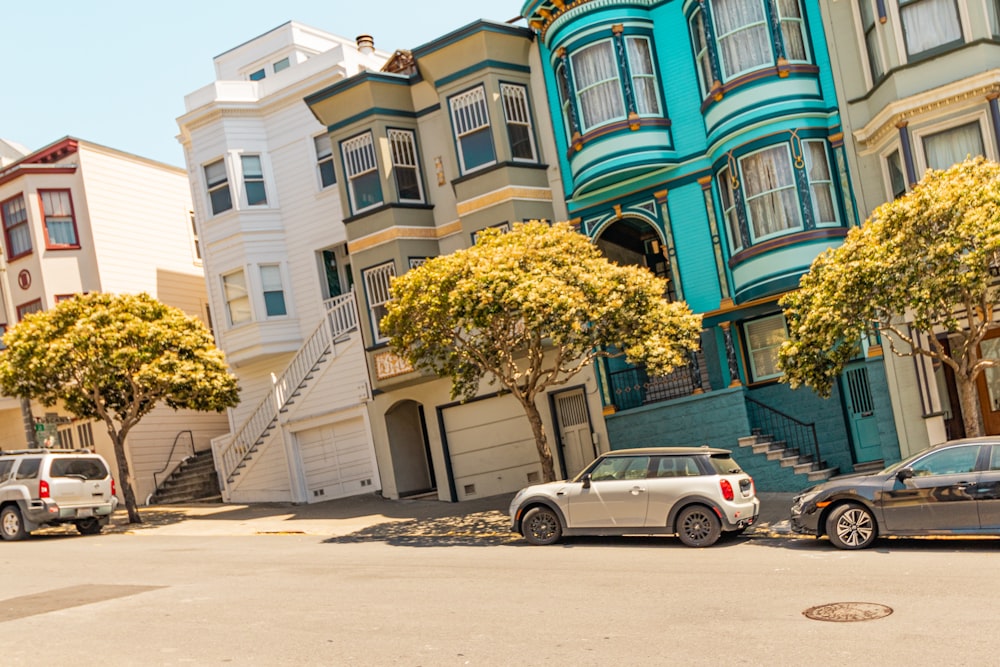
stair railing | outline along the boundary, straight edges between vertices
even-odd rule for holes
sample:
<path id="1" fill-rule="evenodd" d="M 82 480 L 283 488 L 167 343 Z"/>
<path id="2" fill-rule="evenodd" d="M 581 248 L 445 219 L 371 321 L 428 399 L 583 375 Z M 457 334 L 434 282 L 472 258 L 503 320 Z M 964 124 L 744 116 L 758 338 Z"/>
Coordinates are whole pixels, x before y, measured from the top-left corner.
<path id="1" fill-rule="evenodd" d="M 751 427 L 776 437 L 801 452 L 810 451 L 814 457 L 814 462 L 821 462 L 815 423 L 805 423 L 745 395 L 747 411 Z"/>
<path id="2" fill-rule="evenodd" d="M 217 463 L 221 468 L 221 478 L 230 483 L 238 466 L 249 456 L 256 444 L 302 384 L 319 360 L 332 346 L 334 340 L 357 327 L 358 318 L 354 291 L 324 301 L 325 315 L 281 374 L 274 378 L 273 387 L 235 433 L 232 439 L 217 457 Z"/>
<path id="3" fill-rule="evenodd" d="M 195 456 L 196 452 L 192 430 L 182 430 L 176 434 L 172 445 L 162 469 L 153 473 L 154 491 L 151 496 L 156 494 L 160 487 L 160 483 L 158 479 L 159 475 L 167 473 L 167 477 L 183 463 L 184 459 L 175 463 L 172 468 L 173 456 L 182 435 L 187 435 L 190 444 L 191 456 Z"/>

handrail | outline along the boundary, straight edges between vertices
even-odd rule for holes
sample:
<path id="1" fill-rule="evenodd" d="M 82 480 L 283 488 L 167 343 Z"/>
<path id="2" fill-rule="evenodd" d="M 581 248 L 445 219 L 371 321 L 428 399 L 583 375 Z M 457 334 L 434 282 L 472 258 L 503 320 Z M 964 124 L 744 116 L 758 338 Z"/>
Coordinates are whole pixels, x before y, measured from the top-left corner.
<path id="1" fill-rule="evenodd" d="M 163 468 L 153 473 L 154 487 L 154 496 L 159 487 L 158 476 L 166 471 L 170 466 L 174 452 L 176 448 L 181 435 L 186 434 L 189 436 L 192 456 L 197 454 L 195 447 L 193 435 L 193 431 L 189 430 L 181 430 L 175 436 L 174 441 Z M 178 464 L 183 463 L 183 458 Z M 177 466 L 173 467 L 175 471 Z"/>
<path id="2" fill-rule="evenodd" d="M 228 484 L 233 478 L 233 474 L 241 462 L 248 457 L 257 441 L 279 414 L 312 370 L 316 363 L 337 338 L 357 327 L 358 321 L 354 290 L 324 301 L 325 315 L 281 374 L 274 381 L 273 388 L 260 402 L 217 458 L 222 468 L 220 477 Z"/>
<path id="3" fill-rule="evenodd" d="M 800 451 L 806 446 L 810 446 L 816 463 L 821 461 L 815 423 L 806 423 L 748 396 L 743 396 L 748 406 L 748 414 L 752 427 L 766 429 L 768 434 L 778 436 L 784 441 Z M 763 414 L 759 414 L 750 407 L 756 405 Z"/>

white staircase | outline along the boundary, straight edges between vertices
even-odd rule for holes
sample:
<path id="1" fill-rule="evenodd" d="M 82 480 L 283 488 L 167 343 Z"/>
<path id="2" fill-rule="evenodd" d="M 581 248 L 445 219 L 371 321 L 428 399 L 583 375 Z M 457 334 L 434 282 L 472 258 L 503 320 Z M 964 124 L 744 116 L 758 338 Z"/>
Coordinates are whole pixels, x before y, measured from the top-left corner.
<path id="1" fill-rule="evenodd" d="M 240 473 L 268 442 L 272 433 L 277 426 L 279 417 L 305 388 L 331 354 L 335 353 L 335 342 L 358 328 L 358 313 L 354 291 L 324 301 L 325 313 L 322 320 L 275 382 L 272 389 L 229 440 L 213 442 L 213 451 L 219 478 L 225 492 L 229 491 Z"/>

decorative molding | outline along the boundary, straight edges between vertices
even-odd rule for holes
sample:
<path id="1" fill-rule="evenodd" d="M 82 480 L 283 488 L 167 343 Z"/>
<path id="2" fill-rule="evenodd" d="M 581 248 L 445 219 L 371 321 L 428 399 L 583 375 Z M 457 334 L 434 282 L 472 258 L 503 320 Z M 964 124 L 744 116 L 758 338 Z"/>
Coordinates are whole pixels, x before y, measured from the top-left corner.
<path id="1" fill-rule="evenodd" d="M 414 371 L 412 365 L 406 360 L 389 350 L 377 352 L 372 355 L 375 366 L 377 380 L 384 380 L 409 373 Z"/>
<path id="2" fill-rule="evenodd" d="M 464 216 L 516 199 L 536 201 L 545 201 L 549 202 L 553 199 L 551 190 L 547 188 L 537 188 L 525 186 L 509 186 L 457 203 L 456 207 L 459 217 Z"/>

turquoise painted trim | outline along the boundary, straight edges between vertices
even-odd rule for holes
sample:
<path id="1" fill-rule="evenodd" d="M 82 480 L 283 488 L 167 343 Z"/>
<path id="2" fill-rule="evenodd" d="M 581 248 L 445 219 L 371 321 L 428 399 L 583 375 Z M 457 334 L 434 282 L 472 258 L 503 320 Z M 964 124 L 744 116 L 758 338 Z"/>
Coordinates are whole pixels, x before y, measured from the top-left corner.
<path id="1" fill-rule="evenodd" d="M 793 232 L 757 243 L 731 256 L 729 262 L 731 268 L 739 265 L 746 261 L 768 252 L 789 246 L 829 239 L 842 239 L 847 236 L 848 228 L 840 226 L 825 226 L 809 230 Z"/>
<path id="2" fill-rule="evenodd" d="M 392 85 L 401 85 L 409 87 L 412 83 L 411 77 L 398 74 L 379 72 L 365 71 L 344 79 L 303 98 L 305 103 L 310 106 L 350 89 L 362 85 L 372 83 L 378 83 Z"/>
<path id="3" fill-rule="evenodd" d="M 712 143 L 708 153 L 711 158 L 713 167 L 716 171 L 724 165 L 730 152 L 738 157 L 758 149 L 779 143 L 790 141 L 792 130 L 801 138 L 827 140 L 830 135 L 840 131 L 840 125 L 832 126 L 825 122 L 829 118 L 808 115 L 798 116 L 778 115 L 763 118 L 761 123 L 752 123 L 751 131 L 727 133 L 725 137 Z"/>
<path id="4" fill-rule="evenodd" d="M 792 275 L 788 275 L 764 285 L 759 284 L 751 288 L 740 291 L 738 289 L 734 295 L 734 301 L 738 304 L 743 303 L 765 297 L 784 293 L 798 288 L 801 277 L 806 270 L 802 270 Z"/>
<path id="5" fill-rule="evenodd" d="M 481 71 L 490 68 L 527 74 L 531 73 L 529 66 L 494 60 L 484 60 L 469 66 L 450 75 L 439 79 L 434 82 L 436 88 L 443 87 L 453 82 L 464 78 Z"/>
<path id="6" fill-rule="evenodd" d="M 598 214 L 607 210 L 610 205 L 620 203 L 625 196 L 631 197 L 633 192 L 637 198 L 642 199 L 651 197 L 653 192 L 665 189 L 671 191 L 697 183 L 699 179 L 709 176 L 710 172 L 707 168 L 689 172 L 677 177 L 665 179 L 661 177 L 671 173 L 669 169 L 661 170 L 641 180 L 642 185 L 625 190 L 627 194 L 618 194 L 611 190 L 596 191 L 567 199 L 567 206 L 570 217 L 586 217 L 590 214 Z"/>
<path id="7" fill-rule="evenodd" d="M 405 118 L 416 119 L 418 116 L 416 112 L 377 107 L 373 107 L 365 110 L 340 122 L 334 124 L 327 127 L 328 132 L 334 132 L 354 124 L 364 119 L 374 116 L 387 116 L 395 118 Z"/>

